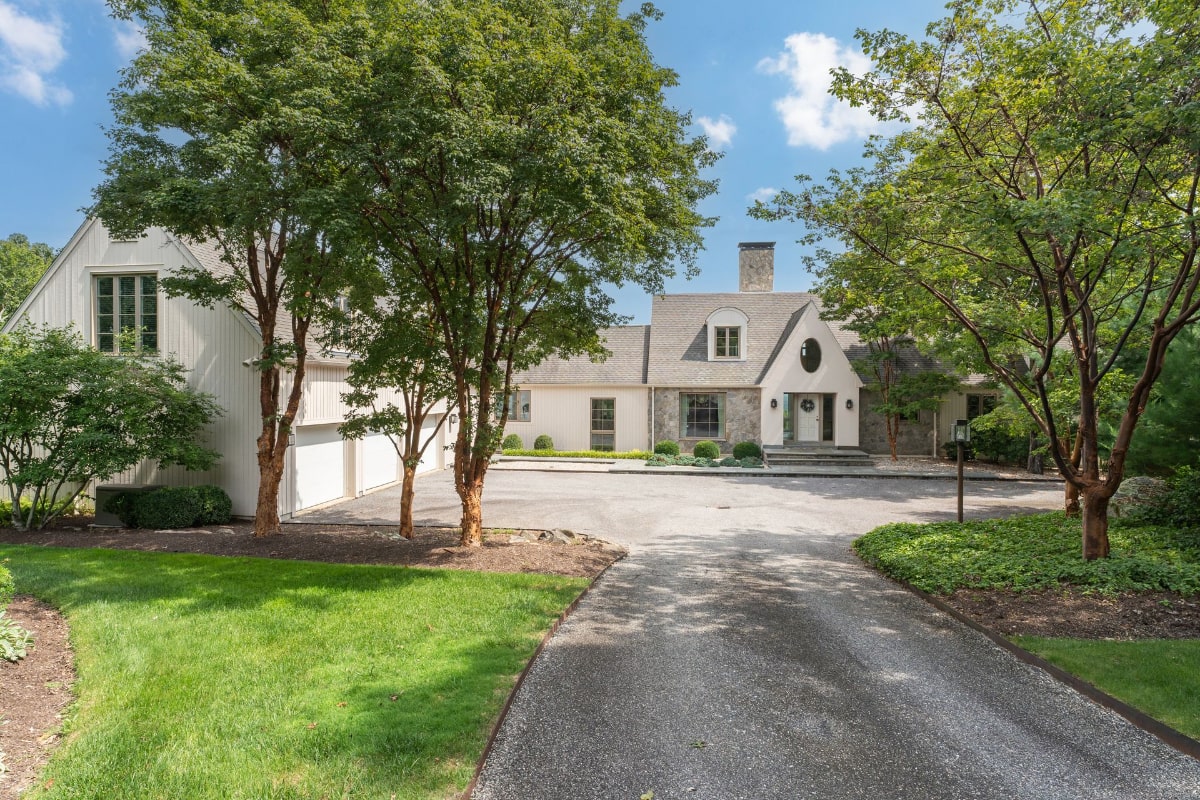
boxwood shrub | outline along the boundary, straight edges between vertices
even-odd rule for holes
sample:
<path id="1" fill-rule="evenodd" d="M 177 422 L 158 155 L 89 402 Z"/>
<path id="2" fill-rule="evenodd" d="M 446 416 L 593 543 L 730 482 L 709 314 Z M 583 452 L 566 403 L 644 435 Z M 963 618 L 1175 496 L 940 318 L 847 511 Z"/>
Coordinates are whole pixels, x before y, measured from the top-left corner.
<path id="1" fill-rule="evenodd" d="M 554 446 L 552 438 L 548 435 L 543 434 L 536 437 L 534 444 L 534 450 L 553 450 Z"/>
<path id="2" fill-rule="evenodd" d="M 213 485 L 201 485 L 192 489 L 200 503 L 201 509 L 200 513 L 192 524 L 196 525 L 217 524 L 227 524 L 232 518 L 232 501 L 228 494 L 221 488 Z"/>
<path id="3" fill-rule="evenodd" d="M 15 585 L 10 571 L 2 565 L 0 565 L 0 611 L 6 608 L 11 601 L 15 593 Z"/>
<path id="4" fill-rule="evenodd" d="M 519 450 L 523 449 L 523 439 L 516 433 L 507 435 L 503 438 L 501 447 L 502 451 L 513 450 Z"/>
<path id="5" fill-rule="evenodd" d="M 732 451 L 733 457 L 737 459 L 754 458 L 762 458 L 762 449 L 757 443 L 750 441 L 736 443 Z"/>
<path id="6" fill-rule="evenodd" d="M 664 440 L 654 444 L 653 452 L 656 454 L 671 456 L 676 456 L 680 455 L 680 448 L 678 443 L 672 440 Z"/>
<path id="7" fill-rule="evenodd" d="M 173 529 L 190 527 L 199 518 L 203 510 L 203 503 L 193 487 L 163 487 L 147 493 L 135 495 L 133 502 L 133 517 L 137 527 L 151 529 Z"/>
<path id="8" fill-rule="evenodd" d="M 697 458 L 703 458 L 713 460 L 717 460 L 721 458 L 719 446 L 713 441 L 703 440 L 696 443 L 693 449 L 693 455 Z"/>

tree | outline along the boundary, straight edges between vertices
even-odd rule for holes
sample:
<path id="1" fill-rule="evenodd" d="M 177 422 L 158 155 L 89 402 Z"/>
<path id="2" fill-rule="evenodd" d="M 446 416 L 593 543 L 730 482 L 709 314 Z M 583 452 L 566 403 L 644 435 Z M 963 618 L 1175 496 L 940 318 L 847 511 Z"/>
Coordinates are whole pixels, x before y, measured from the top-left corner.
<path id="1" fill-rule="evenodd" d="M 160 466 L 181 465 L 188 469 L 209 469 L 220 456 L 198 442 L 204 427 L 221 411 L 211 397 L 188 388 L 183 368 L 172 360 L 151 355 L 111 357 L 86 346 L 77 332 L 61 329 L 24 327 L 0 337 L 0 465 L 13 509 L 13 524 L 17 529 L 42 528 L 68 508 L 91 481 L 107 479 L 145 459 L 155 459 Z"/>
<path id="2" fill-rule="evenodd" d="M 1167 345 L 1200 314 L 1200 221 L 1197 200 L 1200 183 L 1200 119 L 1194 54 L 1200 50 L 1200 9 L 1185 3 L 1128 3 L 1105 0 L 959 0 L 950 4 L 951 16 L 930 26 L 926 41 L 913 41 L 892 32 L 859 33 L 875 70 L 860 79 L 843 72 L 835 80 L 835 92 L 886 120 L 917 115 L 917 125 L 889 140 L 868 145 L 869 166 L 830 176 L 827 186 L 805 183 L 799 191 L 783 193 L 774 209 L 759 207 L 760 215 L 804 220 L 812 241 L 824 235 L 876 260 L 881 271 L 923 288 L 975 344 L 982 361 L 998 381 L 1011 388 L 1044 436 L 1063 476 L 1082 496 L 1084 559 L 1108 555 L 1108 505 L 1124 474 L 1130 441 L 1162 368 Z M 1146 354 L 1123 401 L 1106 470 L 1101 465 L 1098 400 L 1124 349 L 1134 339 Z M 1078 461 L 1072 461 L 1053 409 L 1054 376 L 1070 374 L 1078 384 Z"/>
<path id="3" fill-rule="evenodd" d="M 959 387 L 959 377 L 941 372 L 934 364 L 914 366 L 934 366 L 933 370 L 913 371 L 904 367 L 902 360 L 920 361 L 925 359 L 917 347 L 918 337 L 928 337 L 927 329 L 936 327 L 939 321 L 937 309 L 909 286 L 881 281 L 877 270 L 864 269 L 857 254 L 852 251 L 836 255 L 821 263 L 811 256 L 805 256 L 806 266 L 819 277 L 816 289 L 822 300 L 822 317 L 842 321 L 844 327 L 857 333 L 868 349 L 868 355 L 854 360 L 854 367 L 872 377 L 867 388 L 879 395 L 880 401 L 871 409 L 884 417 L 886 434 L 892 460 L 897 461 L 897 442 L 903 421 L 925 410 L 937 410 L 943 395 Z"/>
<path id="4" fill-rule="evenodd" d="M 51 247 L 43 243 L 31 243 L 26 235 L 14 233 L 4 240 L 0 240 L 0 325 L 6 321 L 25 298 L 52 262 L 55 254 Z"/>
<path id="5" fill-rule="evenodd" d="M 1146 407 L 1141 430 L 1129 450 L 1129 468 L 1137 474 L 1168 475 L 1185 466 L 1195 466 L 1200 448 L 1200 370 L 1200 338 L 1194 328 L 1182 332 L 1171 345 L 1166 357 L 1162 375 Z"/>
<path id="6" fill-rule="evenodd" d="M 345 86 L 355 136 L 345 141 L 356 209 L 394 267 L 420 295 L 424 312 L 436 327 L 453 382 L 454 401 L 462 422 L 455 441 L 454 482 L 462 504 L 462 544 L 477 545 L 482 541 L 482 491 L 489 460 L 500 443 L 514 372 L 554 354 L 600 353 L 598 328 L 618 322 L 603 285 L 632 282 L 654 292 L 680 262 L 691 272 L 705 220 L 694 208 L 715 186 L 699 177 L 700 169 L 716 160 L 702 139 L 688 140 L 688 118 L 666 106 L 662 93 L 676 77 L 653 63 L 642 34 L 652 6 L 627 18 L 619 17 L 617 0 L 436 0 L 400 3 L 373 17 L 369 68 L 361 81 Z"/>
<path id="7" fill-rule="evenodd" d="M 355 80 L 341 11 L 321 1 L 237 0 L 218 6 L 162 0 L 110 0 L 116 16 L 140 20 L 148 45 L 124 72 L 121 86 L 111 96 L 117 124 L 109 131 L 110 153 L 93 211 L 118 235 L 136 235 L 153 225 L 216 247 L 226 268 L 218 273 L 186 267 L 161 280 L 166 292 L 208 306 L 225 304 L 255 321 L 260 337 L 260 351 L 255 363 L 260 374 L 259 405 L 261 428 L 257 441 L 259 483 L 254 530 L 256 537 L 279 533 L 278 493 L 287 447 L 301 399 L 313 318 L 342 288 L 344 267 L 354 260 L 352 243 L 335 243 L 337 222 L 329 204 L 326 143 L 329 133 L 320 114 L 332 85 Z"/>
<path id="8" fill-rule="evenodd" d="M 347 378 L 352 390 L 342 396 L 352 410 L 339 429 L 346 438 L 361 438 L 373 432 L 387 435 L 399 457 L 403 469 L 399 532 L 405 539 L 414 538 L 413 511 L 416 470 L 438 431 L 446 422 L 448 414 L 443 415 L 432 432 L 426 434 L 423 425 L 435 408 L 453 399 L 454 383 L 441 346 L 441 338 L 434 322 L 420 310 L 415 298 L 406 293 L 404 279 L 397 283 L 395 273 L 382 262 L 373 282 L 360 282 L 350 296 L 347 311 L 330 315 L 329 342 L 356 354 Z M 388 396 L 399 398 L 399 405 Z"/>

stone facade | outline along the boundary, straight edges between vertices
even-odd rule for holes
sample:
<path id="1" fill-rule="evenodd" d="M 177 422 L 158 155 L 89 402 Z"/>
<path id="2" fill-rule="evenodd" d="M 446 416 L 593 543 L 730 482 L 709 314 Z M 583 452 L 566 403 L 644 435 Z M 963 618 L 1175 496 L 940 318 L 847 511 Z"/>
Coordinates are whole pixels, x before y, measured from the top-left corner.
<path id="1" fill-rule="evenodd" d="M 679 397 L 681 393 L 719 393 L 725 395 L 725 412 L 726 436 L 722 439 L 714 439 L 723 454 L 731 453 L 734 445 L 743 441 L 761 442 L 761 389 L 751 388 L 712 389 L 658 388 L 653 389 L 652 408 L 652 441 L 673 440 L 679 443 L 681 452 L 689 454 L 699 438 L 680 438 L 680 402 Z"/>
<path id="2" fill-rule="evenodd" d="M 890 454 L 885 418 L 872 408 L 880 402 L 878 392 L 863 390 L 860 395 L 859 406 L 859 447 L 866 452 L 874 454 Z M 902 420 L 897 439 L 897 455 L 920 455 L 925 456 L 933 454 L 934 430 L 932 411 L 922 411 L 919 420 Z"/>
<path id="3" fill-rule="evenodd" d="M 774 242 L 768 243 L 739 243 L 739 292 L 773 292 L 774 256 Z"/>

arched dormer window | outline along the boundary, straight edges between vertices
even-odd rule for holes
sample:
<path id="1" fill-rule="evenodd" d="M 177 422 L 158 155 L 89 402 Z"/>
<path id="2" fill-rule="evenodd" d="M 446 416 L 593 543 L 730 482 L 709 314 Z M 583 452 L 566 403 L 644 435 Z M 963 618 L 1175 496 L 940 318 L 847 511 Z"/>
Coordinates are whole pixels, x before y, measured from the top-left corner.
<path id="1" fill-rule="evenodd" d="M 706 320 L 708 344 L 708 360 L 713 361 L 736 361 L 745 360 L 747 356 L 748 318 L 740 309 L 729 307 L 714 310 Z"/>

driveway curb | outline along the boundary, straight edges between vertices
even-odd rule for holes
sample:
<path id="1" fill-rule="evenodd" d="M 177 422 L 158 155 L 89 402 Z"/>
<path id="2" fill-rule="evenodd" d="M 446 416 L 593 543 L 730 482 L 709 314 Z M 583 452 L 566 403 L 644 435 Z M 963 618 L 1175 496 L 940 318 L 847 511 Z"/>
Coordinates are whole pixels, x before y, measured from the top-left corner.
<path id="1" fill-rule="evenodd" d="M 987 637 L 994 643 L 1012 654 L 1022 662 L 1038 668 L 1098 704 L 1118 714 L 1137 727 L 1153 735 L 1178 751 L 1200 761 L 1200 742 L 1182 733 L 1141 711 L 1110 695 L 1093 685 L 1017 645 L 1006 637 L 982 625 L 933 595 L 902 580 L 886 575 L 863 561 L 865 566 L 906 589 L 937 609 Z"/>

